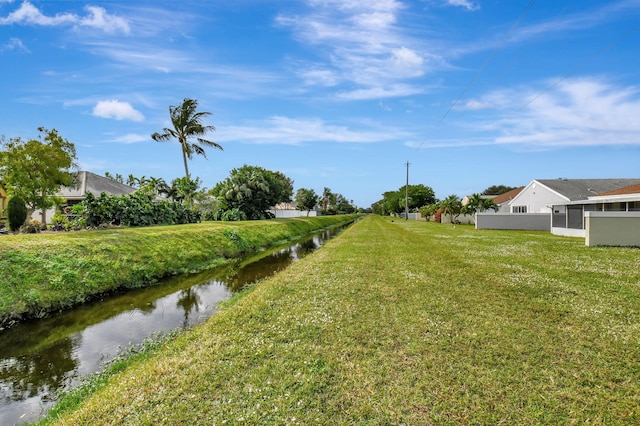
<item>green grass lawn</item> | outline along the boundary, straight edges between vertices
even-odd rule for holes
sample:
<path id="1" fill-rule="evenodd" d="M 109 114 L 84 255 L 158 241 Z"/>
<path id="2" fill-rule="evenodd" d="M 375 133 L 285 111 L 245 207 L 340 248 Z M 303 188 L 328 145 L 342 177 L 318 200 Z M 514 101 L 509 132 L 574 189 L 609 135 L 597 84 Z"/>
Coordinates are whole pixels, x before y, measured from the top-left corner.
<path id="1" fill-rule="evenodd" d="M 12 235 L 0 236 L 0 328 L 25 317 L 42 316 L 49 312 L 74 306 L 96 295 L 120 289 L 149 286 L 166 276 L 202 270 L 247 253 L 282 243 L 320 229 L 354 220 L 358 215 L 344 215 L 259 221 L 231 222 L 205 222 L 198 224 L 134 228 L 115 228 L 96 231 L 64 232 L 49 234 Z"/>
<path id="2" fill-rule="evenodd" d="M 320 249 L 231 302 L 207 322 L 128 361 L 65 400 L 46 422 L 71 425 L 242 424 L 361 424 L 365 425 L 575 424 L 640 424 L 640 249 L 584 247 L 584 240 L 556 237 L 543 232 L 479 231 L 472 228 L 368 216 Z"/>

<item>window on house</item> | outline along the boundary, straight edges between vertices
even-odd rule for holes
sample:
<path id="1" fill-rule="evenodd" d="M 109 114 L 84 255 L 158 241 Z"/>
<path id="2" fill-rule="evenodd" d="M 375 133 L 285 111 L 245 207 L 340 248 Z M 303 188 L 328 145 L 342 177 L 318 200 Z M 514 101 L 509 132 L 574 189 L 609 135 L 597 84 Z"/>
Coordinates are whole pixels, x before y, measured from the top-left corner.
<path id="1" fill-rule="evenodd" d="M 615 203 L 609 203 L 605 204 L 605 211 L 626 211 L 626 204 L 617 202 Z"/>
<path id="2" fill-rule="evenodd" d="M 520 206 L 513 206 L 512 211 L 512 213 L 527 213 L 527 207 L 526 205 L 522 205 Z"/>

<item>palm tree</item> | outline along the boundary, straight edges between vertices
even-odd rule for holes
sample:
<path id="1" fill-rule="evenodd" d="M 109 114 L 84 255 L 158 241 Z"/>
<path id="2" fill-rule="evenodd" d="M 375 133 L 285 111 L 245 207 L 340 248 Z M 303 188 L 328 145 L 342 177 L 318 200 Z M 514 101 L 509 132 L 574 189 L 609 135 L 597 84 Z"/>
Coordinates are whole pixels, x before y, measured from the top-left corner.
<path id="1" fill-rule="evenodd" d="M 462 206 L 460 198 L 457 195 L 453 194 L 443 200 L 439 203 L 439 207 L 443 215 L 444 214 L 448 214 L 451 218 L 451 222 L 454 224 L 461 212 Z"/>
<path id="2" fill-rule="evenodd" d="M 169 186 L 163 178 L 160 178 L 150 177 L 146 185 L 150 187 L 154 192 L 156 196 L 162 193 L 167 194 L 169 190 Z"/>
<path id="3" fill-rule="evenodd" d="M 162 133 L 155 132 L 151 135 L 152 139 L 158 142 L 165 142 L 175 138 L 181 145 L 185 170 L 185 177 L 190 177 L 189 173 L 187 160 L 192 159 L 193 153 L 207 157 L 203 146 L 217 148 L 215 149 L 223 150 L 222 146 L 214 142 L 202 138 L 207 132 L 216 130 L 214 126 L 202 124 L 202 119 L 212 113 L 206 112 L 196 112 L 198 102 L 197 100 L 185 98 L 180 106 L 169 106 L 170 116 L 173 128 L 164 128 Z M 189 138 L 197 138 L 197 142 L 189 142 Z"/>
<path id="4" fill-rule="evenodd" d="M 498 211 L 498 207 L 496 203 L 490 198 L 483 198 L 480 194 L 474 193 L 469 199 L 468 203 L 463 207 L 462 213 L 467 214 L 473 215 L 475 217 L 475 213 L 479 213 L 492 209 L 490 210 Z"/>

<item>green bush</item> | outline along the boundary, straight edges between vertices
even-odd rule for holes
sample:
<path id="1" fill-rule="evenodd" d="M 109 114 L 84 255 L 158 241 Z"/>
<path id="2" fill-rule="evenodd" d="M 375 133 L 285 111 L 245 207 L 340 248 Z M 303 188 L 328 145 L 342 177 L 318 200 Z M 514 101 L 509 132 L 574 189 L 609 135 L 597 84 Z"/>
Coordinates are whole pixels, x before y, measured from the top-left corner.
<path id="1" fill-rule="evenodd" d="M 221 218 L 222 221 L 240 221 L 247 220 L 247 216 L 244 211 L 241 210 L 237 208 L 233 208 L 222 213 Z"/>
<path id="2" fill-rule="evenodd" d="M 19 197 L 12 197 L 8 203 L 8 217 L 9 228 L 16 233 L 25 222 L 27 217 L 28 210 L 23 200 Z"/>
<path id="3" fill-rule="evenodd" d="M 81 215 L 85 222 L 86 226 L 94 228 L 111 225 L 120 226 L 138 227 L 143 226 L 196 223 L 201 222 L 202 214 L 196 210 L 188 208 L 181 203 L 167 200 L 156 200 L 154 195 L 142 192 L 117 196 L 107 195 L 103 192 L 98 198 L 89 193 L 83 202 Z"/>

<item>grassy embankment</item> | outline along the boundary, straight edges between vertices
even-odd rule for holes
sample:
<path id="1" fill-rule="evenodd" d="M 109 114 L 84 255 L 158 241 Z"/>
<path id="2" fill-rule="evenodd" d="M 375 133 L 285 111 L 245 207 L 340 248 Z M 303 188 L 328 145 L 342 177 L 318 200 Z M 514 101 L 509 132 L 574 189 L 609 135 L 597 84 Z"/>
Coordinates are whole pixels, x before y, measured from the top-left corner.
<path id="1" fill-rule="evenodd" d="M 122 288 L 147 286 L 166 276 L 205 269 L 248 252 L 278 244 L 321 228 L 352 220 L 356 216 L 327 216 L 321 217 L 242 222 L 205 222 L 200 224 L 141 228 L 117 228 L 104 230 L 46 234 L 0 236 L 0 328 L 20 318 L 43 315 L 48 312 L 76 305 L 95 295 Z"/>
<path id="2" fill-rule="evenodd" d="M 113 368 L 111 373 L 93 381 L 92 385 L 69 396 L 51 415 L 53 424 L 364 424 L 639 424 L 640 416 L 640 249 L 585 247 L 583 241 L 533 232 L 477 231 L 469 227 L 410 221 L 394 221 L 370 215 L 312 254 L 228 304 L 205 324 Z"/>

